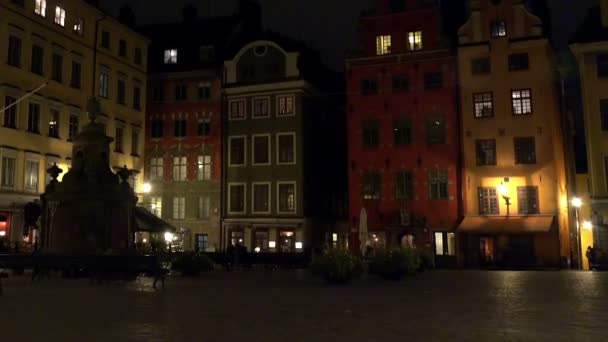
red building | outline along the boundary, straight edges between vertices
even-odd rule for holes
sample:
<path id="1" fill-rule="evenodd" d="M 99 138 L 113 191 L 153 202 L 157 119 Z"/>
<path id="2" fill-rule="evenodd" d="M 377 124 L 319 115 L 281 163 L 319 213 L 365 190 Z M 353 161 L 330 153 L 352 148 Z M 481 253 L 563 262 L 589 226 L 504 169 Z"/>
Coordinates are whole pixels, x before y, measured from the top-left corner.
<path id="1" fill-rule="evenodd" d="M 370 246 L 397 245 L 414 245 L 435 250 L 438 263 L 455 264 L 455 239 L 454 232 L 460 217 L 461 208 L 459 155 L 460 153 L 456 59 L 449 40 L 444 33 L 457 26 L 443 19 L 442 13 L 451 9 L 441 8 L 436 1 L 402 0 L 376 0 L 375 9 L 363 14 L 360 21 L 362 51 L 346 60 L 349 164 L 349 215 L 354 249 L 359 249 L 364 238 Z M 359 233 L 363 224 L 367 227 L 368 235 Z"/>

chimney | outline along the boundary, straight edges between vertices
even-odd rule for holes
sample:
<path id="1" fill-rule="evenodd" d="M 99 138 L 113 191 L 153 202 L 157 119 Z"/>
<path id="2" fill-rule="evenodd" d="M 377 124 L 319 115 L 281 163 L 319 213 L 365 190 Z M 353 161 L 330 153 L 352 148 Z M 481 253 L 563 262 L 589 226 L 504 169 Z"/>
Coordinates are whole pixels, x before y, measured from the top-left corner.
<path id="1" fill-rule="evenodd" d="M 184 23 L 192 23 L 196 21 L 198 16 L 197 9 L 193 4 L 187 4 L 183 9 L 183 19 Z"/>

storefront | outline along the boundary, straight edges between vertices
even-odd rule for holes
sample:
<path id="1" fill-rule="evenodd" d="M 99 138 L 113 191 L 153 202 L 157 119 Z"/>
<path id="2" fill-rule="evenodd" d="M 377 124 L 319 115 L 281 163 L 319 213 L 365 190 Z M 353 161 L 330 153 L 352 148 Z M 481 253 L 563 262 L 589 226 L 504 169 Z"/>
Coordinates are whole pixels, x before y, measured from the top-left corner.
<path id="1" fill-rule="evenodd" d="M 231 245 L 234 246 L 240 245 L 246 248 L 248 252 L 261 253 L 296 253 L 303 252 L 305 247 L 305 242 L 304 229 L 301 225 L 295 224 L 276 225 L 264 224 L 241 224 L 232 223 L 224 225 L 224 249 Z"/>
<path id="2" fill-rule="evenodd" d="M 10 234 L 9 228 L 10 226 L 10 213 L 6 212 L 0 212 L 0 239 L 7 239 L 7 241 Z"/>

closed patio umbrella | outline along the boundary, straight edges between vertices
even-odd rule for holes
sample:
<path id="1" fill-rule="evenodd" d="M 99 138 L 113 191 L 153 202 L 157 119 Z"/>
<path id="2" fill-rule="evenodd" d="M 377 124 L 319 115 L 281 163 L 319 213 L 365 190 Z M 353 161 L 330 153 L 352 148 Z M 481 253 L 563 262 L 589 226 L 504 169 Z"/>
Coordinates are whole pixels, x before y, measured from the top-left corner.
<path id="1" fill-rule="evenodd" d="M 361 253 L 364 254 L 366 249 L 368 233 L 367 222 L 367 214 L 365 208 L 362 208 L 360 213 L 359 222 L 359 237 Z"/>

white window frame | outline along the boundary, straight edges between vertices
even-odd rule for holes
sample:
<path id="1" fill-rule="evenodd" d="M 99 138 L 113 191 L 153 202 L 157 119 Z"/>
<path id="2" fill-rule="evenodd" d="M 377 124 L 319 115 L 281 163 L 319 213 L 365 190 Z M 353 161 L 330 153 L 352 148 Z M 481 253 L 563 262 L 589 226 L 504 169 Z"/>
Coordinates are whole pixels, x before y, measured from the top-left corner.
<path id="1" fill-rule="evenodd" d="M 149 172 L 150 172 L 149 176 L 149 180 L 152 181 L 162 181 L 164 177 L 164 157 L 160 156 L 155 156 L 157 157 L 151 157 L 149 161 L 150 165 Z M 160 161 L 160 163 L 157 162 Z"/>
<path id="2" fill-rule="evenodd" d="M 290 214 L 295 215 L 297 212 L 298 205 L 297 196 L 297 182 L 295 181 L 277 181 L 276 184 L 276 193 L 277 213 L 282 214 Z M 282 185 L 293 185 L 294 191 L 294 210 L 292 211 L 282 211 L 280 208 L 280 186 Z"/>
<path id="3" fill-rule="evenodd" d="M 296 109 L 295 94 L 281 94 L 276 97 L 276 116 L 279 117 L 286 117 L 295 116 L 296 114 Z M 287 98 L 291 98 L 292 104 L 293 109 L 291 113 L 281 113 L 280 108 L 280 103 L 282 98 L 287 99 Z"/>
<path id="4" fill-rule="evenodd" d="M 423 45 L 423 36 L 422 31 L 411 31 L 407 33 L 407 47 L 409 52 L 419 51 L 423 50 L 424 46 Z"/>
<path id="5" fill-rule="evenodd" d="M 178 50 L 176 49 L 165 49 L 164 52 L 164 58 L 163 60 L 165 65 L 176 64 L 177 64 L 178 58 Z"/>
<path id="6" fill-rule="evenodd" d="M 16 102 L 23 96 L 21 95 L 10 92 L 8 92 L 3 94 L 1 101 L 0 106 L 4 106 L 6 102 L 6 97 L 11 97 L 14 101 L 12 107 L 2 113 L 0 127 L 9 127 L 4 126 L 5 118 L 8 112 L 14 110 L 15 116 L 15 125 L 14 129 L 20 129 L 20 102 Z M 29 106 L 28 109 L 29 111 Z"/>
<path id="7" fill-rule="evenodd" d="M 270 214 L 271 212 L 272 205 L 271 188 L 271 182 L 252 182 L 251 189 L 251 212 L 255 214 Z M 266 185 L 268 188 L 267 192 L 268 196 L 268 209 L 265 211 L 256 211 L 255 208 L 255 186 L 257 185 Z"/>
<path id="8" fill-rule="evenodd" d="M 247 136 L 245 135 L 235 135 L 233 136 L 229 136 L 228 139 L 228 163 L 229 167 L 245 167 L 247 164 Z M 232 148 L 232 141 L 237 139 L 243 139 L 244 141 L 244 163 L 242 164 L 234 164 L 232 161 L 231 146 Z"/>
<path id="9" fill-rule="evenodd" d="M 279 165 L 296 165 L 297 163 L 297 148 L 296 133 L 294 132 L 282 132 L 280 133 L 276 133 L 276 164 Z M 293 136 L 293 153 L 294 159 L 293 157 L 293 162 L 281 162 L 280 159 L 280 137 L 283 136 Z"/>
<path id="10" fill-rule="evenodd" d="M 244 214 L 246 213 L 247 203 L 247 184 L 244 182 L 232 182 L 228 183 L 228 195 L 227 193 L 228 203 L 227 212 L 230 214 Z M 232 211 L 231 208 L 231 200 L 232 202 L 231 195 L 231 188 L 236 186 L 242 186 L 244 190 L 244 194 L 243 199 L 244 203 L 243 207 L 243 211 Z"/>
<path id="11" fill-rule="evenodd" d="M 55 24 L 57 24 L 63 27 L 65 27 L 65 21 L 66 13 L 65 9 L 57 5 L 55 8 L 55 16 L 54 20 Z"/>
<path id="12" fill-rule="evenodd" d="M 251 141 L 252 141 L 251 145 L 252 165 L 259 166 L 266 166 L 271 165 L 272 161 L 272 157 L 271 153 L 272 147 L 272 143 L 271 134 L 253 134 L 252 137 Z M 267 138 L 268 140 L 268 162 L 264 163 L 256 163 L 255 152 L 255 142 L 256 138 Z"/>
<path id="13" fill-rule="evenodd" d="M 34 10 L 36 14 L 42 16 L 42 17 L 46 17 L 46 9 L 47 5 L 46 0 L 35 0 L 35 10 Z"/>
<path id="14" fill-rule="evenodd" d="M 160 218 L 162 217 L 162 197 L 160 196 L 152 196 L 150 199 L 151 212 L 155 215 Z"/>
<path id="15" fill-rule="evenodd" d="M 213 161 L 211 153 L 203 153 L 197 156 L 197 181 L 209 181 L 212 179 L 212 175 Z M 209 163 L 204 163 L 207 156 Z M 208 168 L 208 170 L 205 169 Z"/>
<path id="16" fill-rule="evenodd" d="M 228 120 L 231 121 L 235 121 L 246 120 L 247 118 L 247 102 L 245 98 L 240 98 L 238 99 L 234 99 L 229 101 L 228 104 Z M 232 104 L 234 103 L 242 103 L 243 105 L 243 116 L 241 117 L 233 117 L 232 108 Z"/>
<path id="17" fill-rule="evenodd" d="M 17 168 L 18 152 L 14 150 L 4 148 L 0 148 L 0 189 L 16 190 L 17 186 L 17 176 L 16 171 L 17 173 Z M 3 159 L 5 158 L 9 158 L 14 160 L 13 164 L 12 177 L 12 186 L 3 186 L 3 174 L 4 170 Z"/>
<path id="18" fill-rule="evenodd" d="M 177 197 L 173 197 L 172 219 L 175 220 L 185 220 L 185 213 L 186 209 L 185 196 L 175 196 Z M 176 209 L 177 207 L 177 212 L 176 213 Z M 177 202 L 177 206 L 176 205 Z"/>
<path id="19" fill-rule="evenodd" d="M 26 152 L 26 157 L 24 161 L 24 192 L 31 193 L 39 193 L 40 185 L 40 159 L 32 155 L 28 155 Z M 30 187 L 28 187 L 28 180 L 29 176 L 27 172 L 28 170 L 27 166 L 28 162 L 32 163 L 37 163 L 38 165 L 36 177 L 36 184 L 35 189 Z"/>
<path id="20" fill-rule="evenodd" d="M 187 181 L 188 175 L 188 160 L 187 156 L 183 155 L 175 155 L 177 156 L 173 156 L 172 171 L 172 180 L 175 182 L 183 182 Z M 185 163 L 181 165 L 182 157 L 185 161 Z M 177 170 L 179 171 L 179 175 L 177 175 L 176 170 L 176 168 L 180 168 Z M 180 163 L 181 164 L 176 164 L 176 160 L 177 158 Z M 182 166 L 183 168 L 185 170 L 182 170 Z"/>
<path id="21" fill-rule="evenodd" d="M 205 194 L 198 196 L 198 208 L 197 206 L 198 212 L 198 218 L 202 220 L 209 220 L 211 217 L 212 212 L 211 205 L 212 202 L 211 197 L 209 194 Z M 201 212 L 201 208 L 203 212 L 206 209 L 208 211 L 206 216 Z M 208 208 L 206 208 L 205 207 L 205 198 L 208 202 Z"/>
<path id="22" fill-rule="evenodd" d="M 380 35 L 376 36 L 376 53 L 378 56 L 391 54 L 392 38 L 393 37 L 389 34 L 390 35 Z"/>
<path id="23" fill-rule="evenodd" d="M 271 105 L 270 96 L 256 96 L 258 97 L 253 97 L 251 100 L 251 118 L 254 119 L 263 119 L 270 118 L 271 116 Z M 258 115 L 256 116 L 255 112 L 256 108 L 255 106 L 255 102 L 261 100 L 265 100 L 267 103 L 267 113 L 264 115 Z"/>

